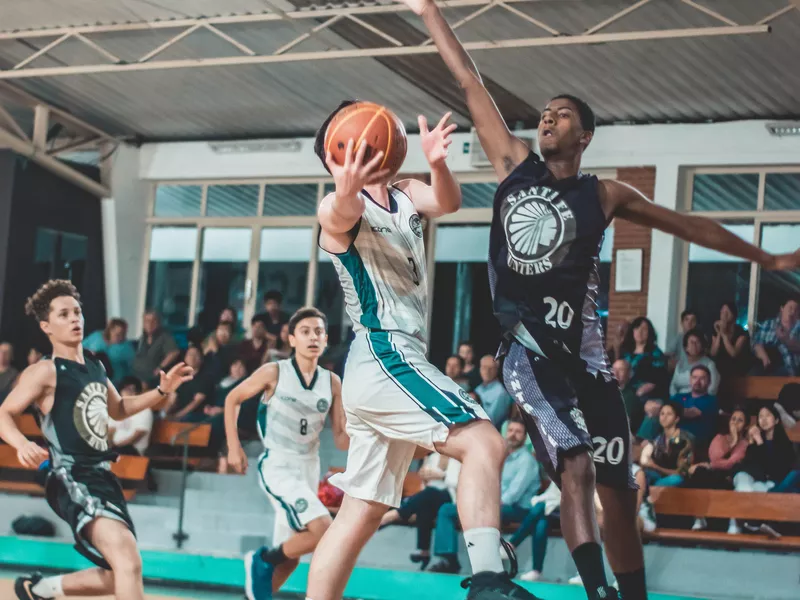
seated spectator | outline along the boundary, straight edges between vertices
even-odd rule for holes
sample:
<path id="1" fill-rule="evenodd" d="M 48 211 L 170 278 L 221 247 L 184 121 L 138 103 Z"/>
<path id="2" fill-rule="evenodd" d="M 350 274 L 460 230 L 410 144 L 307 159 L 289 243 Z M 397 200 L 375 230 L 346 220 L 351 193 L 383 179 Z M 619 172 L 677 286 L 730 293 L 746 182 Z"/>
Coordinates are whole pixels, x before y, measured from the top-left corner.
<path id="1" fill-rule="evenodd" d="M 143 332 L 138 342 L 132 368 L 131 374 L 141 380 L 149 388 L 153 388 L 157 385 L 160 371 L 167 371 L 180 355 L 180 351 L 173 337 L 167 330 L 162 328 L 159 315 L 154 311 L 149 311 L 144 315 L 143 324 Z"/>
<path id="2" fill-rule="evenodd" d="M 149 445 L 154 419 L 152 410 L 146 409 L 121 421 L 115 421 L 109 417 L 108 436 L 111 447 L 120 454 L 144 456 Z M 139 395 L 142 393 L 143 387 L 141 381 L 133 377 L 128 376 L 120 382 L 119 393 L 122 398 Z"/>
<path id="3" fill-rule="evenodd" d="M 714 323 L 714 332 L 709 353 L 710 357 L 714 360 L 720 375 L 723 379 L 744 374 L 749 370 L 751 361 L 749 335 L 742 327 L 737 324 L 738 312 L 736 306 L 733 302 L 725 302 L 720 309 L 720 319 Z"/>
<path id="4" fill-rule="evenodd" d="M 222 310 L 218 319 L 218 323 L 228 323 L 231 325 L 233 341 L 240 341 L 244 333 L 243 329 L 240 325 L 238 319 L 238 311 L 233 307 L 227 307 Z"/>
<path id="5" fill-rule="evenodd" d="M 232 336 L 232 327 L 230 323 L 224 322 L 219 323 L 212 335 L 210 336 L 204 349 L 205 356 L 204 361 L 206 365 L 208 376 L 211 382 L 215 385 L 228 374 L 229 369 L 232 362 L 237 356 L 237 346 L 231 344 Z"/>
<path id="6" fill-rule="evenodd" d="M 289 326 L 286 322 L 281 328 L 279 338 L 274 342 L 269 342 L 269 347 L 267 353 L 267 362 L 274 362 L 289 358 L 292 354 L 293 351 L 289 342 Z"/>
<path id="7" fill-rule="evenodd" d="M 4 342 L 0 344 L 0 404 L 4 401 L 6 397 L 15 386 L 19 376 L 19 371 L 11 364 L 13 360 L 13 347 L 9 342 Z"/>
<path id="8" fill-rule="evenodd" d="M 466 391 L 469 391 L 469 382 L 463 371 L 465 362 L 463 358 L 457 354 L 448 357 L 446 362 L 444 371 L 445 375 L 451 379 Z"/>
<path id="9" fill-rule="evenodd" d="M 170 399 L 166 414 L 168 418 L 179 421 L 198 422 L 204 420 L 203 406 L 207 399 L 210 385 L 208 379 L 207 371 L 204 367 L 202 351 L 198 348 L 193 346 L 186 350 L 183 361 L 194 370 L 195 375 L 193 379 L 184 384 L 174 393 Z"/>
<path id="10" fill-rule="evenodd" d="M 691 389 L 690 375 L 695 366 L 703 365 L 707 370 L 711 379 L 707 390 L 712 394 L 716 395 L 719 385 L 720 377 L 713 360 L 706 355 L 706 343 L 705 338 L 699 330 L 695 329 L 686 333 L 683 340 L 684 354 L 678 361 L 671 381 L 669 390 L 670 396 L 688 393 Z"/>
<path id="11" fill-rule="evenodd" d="M 775 407 L 781 415 L 781 421 L 786 429 L 791 429 L 795 427 L 800 418 L 800 383 L 788 383 L 781 388 Z"/>
<path id="12" fill-rule="evenodd" d="M 468 389 L 472 390 L 481 383 L 481 378 L 479 369 L 475 362 L 475 356 L 474 345 L 469 341 L 462 341 L 458 347 L 457 354 L 464 359 L 464 368 L 463 373 L 468 381 Z"/>
<path id="13" fill-rule="evenodd" d="M 614 335 L 608 335 L 606 343 L 606 351 L 609 361 L 611 364 L 623 358 L 623 354 L 621 348 L 627 333 L 630 327 L 630 322 L 625 320 L 618 324 Z"/>
<path id="14" fill-rule="evenodd" d="M 443 504 L 456 502 L 455 490 L 460 464 L 456 461 L 432 452 L 425 458 L 421 467 L 417 472 L 424 485 L 421 491 L 403 500 L 399 508 L 387 511 L 381 522 L 381 527 L 397 522 L 407 522 L 416 514 L 417 542 L 417 551 L 411 554 L 410 559 L 413 563 L 419 563 L 421 570 L 425 569 L 430 561 L 430 551 L 432 535 L 437 513 Z M 455 468 L 451 468 L 451 461 Z"/>
<path id="15" fill-rule="evenodd" d="M 209 452 L 217 459 L 217 469 L 219 474 L 227 474 L 228 468 L 224 416 L 225 400 L 230 392 L 247 378 L 248 374 L 243 359 L 235 358 L 230 365 L 228 375 L 221 380 L 214 388 L 212 402 L 203 407 L 204 415 L 211 425 L 211 429 L 208 447 Z M 261 393 L 241 403 L 237 423 L 238 430 L 245 430 L 252 435 L 256 434 L 258 405 L 260 401 Z"/>
<path id="16" fill-rule="evenodd" d="M 520 421 L 509 421 L 506 439 L 508 452 L 501 475 L 501 521 L 514 522 L 524 521 L 531 509 L 531 500 L 541 487 L 540 468 L 538 463 L 531 453 L 525 448 L 526 430 L 524 423 Z M 460 571 L 460 564 L 458 560 L 458 534 L 456 526 L 458 516 L 455 504 L 447 503 L 440 508 L 437 515 L 434 553 L 442 559 L 428 569 L 433 572 L 456 573 Z M 518 543 L 523 532 L 518 531 L 509 541 L 513 544 Z"/>
<path id="17" fill-rule="evenodd" d="M 519 580 L 532 582 L 541 579 L 546 554 L 549 529 L 548 519 L 556 510 L 560 509 L 561 499 L 561 490 L 552 482 L 543 493 L 533 497 L 531 501 L 532 508 L 514 535 L 517 537 L 515 548 L 524 541 L 523 534 L 532 535 L 532 570 L 520 575 Z"/>
<path id="18" fill-rule="evenodd" d="M 732 479 L 734 471 L 744 458 L 748 445 L 748 439 L 745 431 L 747 420 L 745 410 L 736 407 L 732 412 L 728 422 L 728 432 L 719 434 L 713 439 L 709 448 L 709 461 L 693 464 L 689 470 L 689 479 L 685 482 L 684 487 L 696 489 L 733 489 Z M 708 526 L 705 518 L 700 517 L 695 519 L 692 530 L 702 530 Z"/>
<path id="19" fill-rule="evenodd" d="M 612 370 L 619 386 L 629 419 L 631 431 L 637 432 L 644 418 L 644 405 L 634 389 L 630 384 L 631 376 L 631 366 L 625 359 L 617 359 L 612 365 Z"/>
<path id="20" fill-rule="evenodd" d="M 275 290 L 270 290 L 265 293 L 263 297 L 263 302 L 264 312 L 258 314 L 257 316 L 265 317 L 267 325 L 267 338 L 273 346 L 277 343 L 280 335 L 280 331 L 284 324 L 288 323 L 289 319 L 289 315 L 282 311 L 283 294 L 279 291 Z"/>
<path id="21" fill-rule="evenodd" d="M 663 430 L 654 442 L 649 442 L 643 447 L 640 463 L 644 469 L 648 484 L 656 486 L 677 486 L 682 483 L 693 461 L 694 446 L 691 435 L 679 428 L 683 411 L 682 406 L 670 400 L 661 407 L 660 414 L 660 424 Z"/>
<path id="22" fill-rule="evenodd" d="M 733 478 L 734 489 L 738 492 L 782 492 L 795 491 L 797 484 L 797 477 L 792 470 L 796 460 L 794 448 L 780 421 L 780 416 L 775 406 L 761 406 L 758 414 L 757 423 L 748 430 L 748 445 L 744 459 L 740 464 L 740 470 Z M 731 519 L 727 533 L 735 534 L 741 531 L 735 519 Z"/>
<path id="23" fill-rule="evenodd" d="M 242 341 L 238 344 L 237 354 L 245 363 L 248 373 L 252 373 L 262 365 L 266 360 L 268 343 L 266 335 L 266 328 L 267 322 L 263 317 L 256 315 L 251 320 L 251 337 Z"/>
<path id="24" fill-rule="evenodd" d="M 494 426 L 499 430 L 508 417 L 514 402 L 498 378 L 499 366 L 493 355 L 486 355 L 480 359 L 479 373 L 482 381 L 474 390 L 478 397 L 480 404 L 486 412 Z"/>
<path id="25" fill-rule="evenodd" d="M 800 307 L 796 299 L 789 299 L 780 308 L 779 315 L 775 318 L 764 321 L 758 324 L 752 340 L 754 353 L 760 362 L 761 368 L 759 372 L 766 375 L 791 376 L 800 375 Z"/>
<path id="26" fill-rule="evenodd" d="M 247 378 L 248 374 L 244 361 L 240 358 L 236 358 L 230 364 L 228 374 L 217 383 L 214 388 L 212 401 L 203 408 L 204 415 L 211 417 L 224 414 L 225 400 L 230 391 Z"/>
<path id="27" fill-rule="evenodd" d="M 39 349 L 35 347 L 31 347 L 27 355 L 26 360 L 28 366 L 30 366 L 37 363 L 41 360 L 44 355 Z"/>
<path id="28" fill-rule="evenodd" d="M 682 360 L 686 358 L 684 337 L 687 333 L 697 328 L 697 315 L 692 309 L 686 309 L 681 313 L 680 322 L 680 329 L 667 347 L 666 352 L 671 369 Z"/>
<path id="29" fill-rule="evenodd" d="M 651 398 L 666 398 L 668 376 L 664 354 L 657 346 L 657 336 L 650 320 L 645 317 L 638 317 L 631 324 L 621 348 L 622 356 L 631 366 L 632 374 L 630 383 L 639 397 L 645 400 Z"/>
<path id="30" fill-rule="evenodd" d="M 706 448 L 714 434 L 716 427 L 718 411 L 717 397 L 709 391 L 709 383 L 711 376 L 706 365 L 698 364 L 692 368 L 690 378 L 690 392 L 676 395 L 670 399 L 674 402 L 679 403 L 683 408 L 683 414 L 681 420 L 681 429 L 692 435 L 696 448 Z"/>
<path id="31" fill-rule="evenodd" d="M 103 353 L 107 356 L 112 376 L 112 382 L 119 384 L 131 374 L 136 353 L 133 344 L 127 340 L 128 325 L 124 319 L 112 318 L 104 330 L 93 333 L 84 340 L 84 348 L 96 354 Z"/>

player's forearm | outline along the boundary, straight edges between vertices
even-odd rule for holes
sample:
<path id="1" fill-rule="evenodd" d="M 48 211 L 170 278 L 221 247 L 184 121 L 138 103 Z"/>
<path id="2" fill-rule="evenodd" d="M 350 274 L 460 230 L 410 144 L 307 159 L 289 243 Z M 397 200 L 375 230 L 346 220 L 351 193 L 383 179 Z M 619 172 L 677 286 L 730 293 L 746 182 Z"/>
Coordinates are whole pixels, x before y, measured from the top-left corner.
<path id="1" fill-rule="evenodd" d="M 25 445 L 29 441 L 21 432 L 17 426 L 12 415 L 6 411 L 0 409 L 0 438 L 8 444 L 16 449 L 19 449 Z"/>
<path id="2" fill-rule="evenodd" d="M 438 205 L 442 214 L 450 214 L 455 212 L 460 209 L 462 202 L 462 196 L 460 184 L 447 165 L 443 160 L 440 164 L 431 167 L 431 186 Z"/>
<path id="3" fill-rule="evenodd" d="M 151 409 L 161 402 L 165 396 L 157 388 L 136 396 L 127 396 L 122 398 L 115 408 L 112 404 L 109 404 L 109 416 L 113 419 L 119 421 L 136 414 L 146 409 Z"/>
<path id="4" fill-rule="evenodd" d="M 687 216 L 685 235 L 681 235 L 681 232 L 676 232 L 687 241 L 759 264 L 763 267 L 770 268 L 773 264 L 776 257 L 745 241 L 722 226 L 717 221 L 703 217 L 693 216 Z"/>
<path id="5" fill-rule="evenodd" d="M 454 31 L 445 18 L 438 6 L 432 0 L 425 5 L 424 11 L 420 15 L 430 34 L 432 39 L 445 63 L 456 79 L 461 88 L 466 90 L 473 84 L 483 86 L 477 67 L 457 37 Z"/>
<path id="6" fill-rule="evenodd" d="M 240 405 L 245 400 L 238 395 L 235 389 L 230 392 L 226 398 L 224 408 L 224 420 L 226 437 L 229 448 L 233 448 L 241 445 L 240 439 L 238 433 L 238 420 Z"/>

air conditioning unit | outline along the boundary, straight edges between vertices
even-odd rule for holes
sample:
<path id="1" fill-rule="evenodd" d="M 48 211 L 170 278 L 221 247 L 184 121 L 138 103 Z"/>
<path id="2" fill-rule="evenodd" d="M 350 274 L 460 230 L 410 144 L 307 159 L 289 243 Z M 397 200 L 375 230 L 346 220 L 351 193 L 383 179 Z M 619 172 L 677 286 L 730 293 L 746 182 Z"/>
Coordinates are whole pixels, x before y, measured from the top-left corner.
<path id="1" fill-rule="evenodd" d="M 489 168 L 492 166 L 480 143 L 480 142 L 477 132 L 474 127 L 471 131 L 471 139 L 469 148 L 470 164 L 473 168 Z M 520 137 L 521 142 L 522 141 L 531 148 L 534 149 L 534 139 L 529 137 Z"/>
<path id="2" fill-rule="evenodd" d="M 222 154 L 274 153 L 300 152 L 302 148 L 302 142 L 298 139 L 278 139 L 274 140 L 253 140 L 222 142 L 209 142 L 209 146 L 214 153 Z"/>

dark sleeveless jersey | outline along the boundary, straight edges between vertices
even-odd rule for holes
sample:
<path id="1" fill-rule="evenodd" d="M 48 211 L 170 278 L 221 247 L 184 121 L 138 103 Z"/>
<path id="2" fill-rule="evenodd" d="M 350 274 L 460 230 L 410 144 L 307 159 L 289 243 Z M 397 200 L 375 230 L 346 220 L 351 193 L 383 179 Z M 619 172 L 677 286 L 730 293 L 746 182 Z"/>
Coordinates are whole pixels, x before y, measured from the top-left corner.
<path id="1" fill-rule="evenodd" d="M 608 371 L 600 322 L 596 310 L 599 252 L 607 223 L 598 195 L 598 178 L 582 174 L 557 181 L 535 153 L 531 153 L 498 187 L 495 195 L 490 240 L 489 277 L 495 314 L 508 337 L 513 336 L 526 345 L 565 366 L 577 367 L 593 373 Z M 524 341 L 527 333 L 535 344 Z"/>
<path id="2" fill-rule="evenodd" d="M 61 358 L 52 358 L 56 371 L 56 383 L 53 406 L 49 414 L 41 416 L 41 428 L 49 447 L 53 468 L 76 464 L 100 464 L 113 459 L 116 455 L 110 451 L 107 435 L 108 419 L 107 396 L 108 392 L 106 371 L 99 361 L 87 355 L 83 364 Z"/>

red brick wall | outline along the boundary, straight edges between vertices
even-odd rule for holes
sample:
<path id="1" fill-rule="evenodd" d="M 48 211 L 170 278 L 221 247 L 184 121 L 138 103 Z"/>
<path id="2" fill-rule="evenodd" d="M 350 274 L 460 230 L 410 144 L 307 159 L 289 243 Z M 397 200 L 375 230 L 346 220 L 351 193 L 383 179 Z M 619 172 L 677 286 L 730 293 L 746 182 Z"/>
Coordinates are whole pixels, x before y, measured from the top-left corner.
<path id="1" fill-rule="evenodd" d="M 614 222 L 614 258 L 618 249 L 643 249 L 642 291 L 638 292 L 614 292 L 615 282 L 616 259 L 612 261 L 611 273 L 609 285 L 609 307 L 608 332 L 614 332 L 619 322 L 647 314 L 648 289 L 651 245 L 651 229 L 617 218 Z M 636 168 L 622 168 L 617 170 L 617 180 L 635 187 L 649 198 L 653 199 L 655 180 L 655 167 L 638 167 Z"/>

